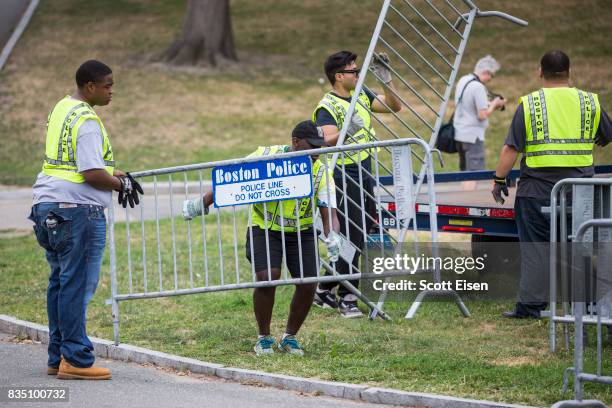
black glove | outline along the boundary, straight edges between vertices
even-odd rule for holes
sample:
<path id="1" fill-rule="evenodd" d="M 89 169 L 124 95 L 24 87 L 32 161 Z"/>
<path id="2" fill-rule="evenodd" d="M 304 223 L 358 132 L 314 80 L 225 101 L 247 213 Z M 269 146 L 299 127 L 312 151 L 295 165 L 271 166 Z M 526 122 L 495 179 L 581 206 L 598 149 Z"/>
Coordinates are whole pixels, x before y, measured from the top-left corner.
<path id="1" fill-rule="evenodd" d="M 494 179 L 494 186 L 492 192 L 493 197 L 495 201 L 499 204 L 504 204 L 505 200 L 503 197 L 505 194 L 506 198 L 509 194 L 506 179 L 505 177 L 501 177 L 495 176 Z"/>
<path id="2" fill-rule="evenodd" d="M 117 176 L 121 183 L 121 188 L 118 195 L 118 203 L 126 208 L 129 201 L 130 208 L 134 208 L 134 204 L 138 205 L 140 201 L 139 198 L 138 193 L 145 194 L 140 184 L 139 184 L 128 172 L 126 176 Z"/>

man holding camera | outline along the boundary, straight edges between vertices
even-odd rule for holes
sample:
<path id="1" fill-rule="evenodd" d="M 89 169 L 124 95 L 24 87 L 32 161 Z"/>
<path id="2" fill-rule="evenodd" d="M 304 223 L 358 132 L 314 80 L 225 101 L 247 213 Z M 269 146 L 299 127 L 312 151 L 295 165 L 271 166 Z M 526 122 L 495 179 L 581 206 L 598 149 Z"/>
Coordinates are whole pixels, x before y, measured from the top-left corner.
<path id="1" fill-rule="evenodd" d="M 490 102 L 485 84 L 492 80 L 500 67 L 499 63 L 491 56 L 487 55 L 477 62 L 473 73 L 464 76 L 458 81 L 455 93 L 455 102 L 456 108 L 453 121 L 456 142 L 460 160 L 460 170 L 474 171 L 485 169 L 485 152 L 484 141 L 485 131 L 489 124 L 488 117 L 496 110 L 504 108 L 506 102 L 504 98 L 496 94 Z"/>

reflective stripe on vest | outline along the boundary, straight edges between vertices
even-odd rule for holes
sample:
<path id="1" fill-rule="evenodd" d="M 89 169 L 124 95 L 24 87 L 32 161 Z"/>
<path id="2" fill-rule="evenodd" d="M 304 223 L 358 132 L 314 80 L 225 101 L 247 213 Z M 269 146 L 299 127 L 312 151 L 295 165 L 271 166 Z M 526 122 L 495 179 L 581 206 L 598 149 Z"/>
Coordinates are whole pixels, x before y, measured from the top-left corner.
<path id="1" fill-rule="evenodd" d="M 525 153 L 527 166 L 532 168 L 549 167 L 584 167 L 593 165 L 592 151 L 594 142 L 593 138 L 596 133 L 600 119 L 600 109 L 597 95 L 573 88 L 545 88 L 534 92 L 521 98 L 523 105 L 526 134 L 526 142 Z"/>
<path id="2" fill-rule="evenodd" d="M 80 126 L 87 120 L 95 120 L 99 124 L 102 134 L 103 161 L 106 171 L 112 176 L 115 164 L 113 157 L 112 148 L 105 129 L 101 121 L 89 104 L 67 96 L 58 102 L 48 116 L 46 142 L 46 152 L 42 167 L 42 171 L 46 174 L 76 183 L 83 183 L 86 179 L 78 172 L 76 154 L 77 139 Z"/>
<path id="3" fill-rule="evenodd" d="M 263 229 L 267 228 L 271 230 L 290 232 L 297 232 L 299 222 L 299 229 L 302 230 L 313 226 L 311 197 L 305 197 L 298 200 L 294 199 L 288 200 L 268 202 L 265 209 L 263 204 L 252 204 L 252 223 Z M 277 146 L 261 147 L 248 157 L 255 157 L 272 155 L 287 152 L 290 146 Z M 319 188 L 321 183 L 324 171 L 324 166 L 318 159 L 313 166 L 313 173 L 316 174 L 313 185 L 313 196 L 317 194 Z"/>
<path id="4" fill-rule="evenodd" d="M 350 137 L 347 133 L 344 143 L 345 145 L 366 143 L 374 139 L 375 133 L 371 123 L 371 116 L 370 112 L 371 108 L 369 99 L 363 90 L 359 95 L 358 102 L 355 107 L 355 111 L 364 121 L 365 128 Z M 316 123 L 316 116 L 319 109 L 324 109 L 330 113 L 336 122 L 338 129 L 342 129 L 350 103 L 343 99 L 336 96 L 331 93 L 326 93 L 315 109 L 312 116 L 312 120 Z M 338 164 L 353 164 L 359 161 L 365 160 L 369 155 L 369 151 L 357 151 L 345 152 L 338 157 Z M 341 158 L 344 154 L 344 160 Z"/>

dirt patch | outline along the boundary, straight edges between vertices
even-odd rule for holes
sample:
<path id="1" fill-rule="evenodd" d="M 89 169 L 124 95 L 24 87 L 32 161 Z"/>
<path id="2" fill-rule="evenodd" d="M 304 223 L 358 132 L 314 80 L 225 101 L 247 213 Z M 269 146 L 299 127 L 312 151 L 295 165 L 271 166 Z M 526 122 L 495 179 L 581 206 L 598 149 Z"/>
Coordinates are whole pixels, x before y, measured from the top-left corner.
<path id="1" fill-rule="evenodd" d="M 492 364 L 498 366 L 504 366 L 511 367 L 529 365 L 537 365 L 538 363 L 537 359 L 531 356 L 516 356 L 518 357 L 503 358 L 499 358 L 491 361 Z"/>
<path id="2" fill-rule="evenodd" d="M 497 332 L 497 327 L 495 323 L 491 323 L 483 322 L 479 327 L 481 333 L 486 334 L 493 334 Z"/>

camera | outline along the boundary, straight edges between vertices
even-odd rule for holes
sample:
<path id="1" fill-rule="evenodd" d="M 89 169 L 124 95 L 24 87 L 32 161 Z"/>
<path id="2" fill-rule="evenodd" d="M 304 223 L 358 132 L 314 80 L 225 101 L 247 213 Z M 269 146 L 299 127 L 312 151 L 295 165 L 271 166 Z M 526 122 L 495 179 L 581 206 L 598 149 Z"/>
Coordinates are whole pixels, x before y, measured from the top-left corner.
<path id="1" fill-rule="evenodd" d="M 498 97 L 503 100 L 505 99 L 503 96 L 503 95 L 488 91 L 488 99 L 491 101 L 497 97 Z M 500 107 L 500 111 L 504 111 L 505 110 L 505 106 Z"/>

